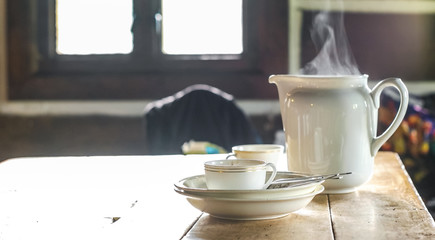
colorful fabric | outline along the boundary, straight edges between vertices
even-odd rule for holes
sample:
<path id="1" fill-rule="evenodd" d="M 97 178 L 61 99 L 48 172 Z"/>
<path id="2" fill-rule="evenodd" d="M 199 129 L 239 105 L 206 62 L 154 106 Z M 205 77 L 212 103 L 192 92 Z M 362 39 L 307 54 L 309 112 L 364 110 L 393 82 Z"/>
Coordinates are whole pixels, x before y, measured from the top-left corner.
<path id="1" fill-rule="evenodd" d="M 400 126 L 389 140 L 382 146 L 381 150 L 398 152 L 410 176 L 423 198 L 430 198 L 435 196 L 435 188 L 432 186 L 435 181 L 435 114 L 432 109 L 427 109 L 422 98 L 411 96 L 406 115 Z M 379 133 L 382 133 L 391 122 L 395 115 L 399 104 L 399 101 L 395 95 L 386 93 L 382 95 L 381 102 L 381 106 L 379 110 Z"/>

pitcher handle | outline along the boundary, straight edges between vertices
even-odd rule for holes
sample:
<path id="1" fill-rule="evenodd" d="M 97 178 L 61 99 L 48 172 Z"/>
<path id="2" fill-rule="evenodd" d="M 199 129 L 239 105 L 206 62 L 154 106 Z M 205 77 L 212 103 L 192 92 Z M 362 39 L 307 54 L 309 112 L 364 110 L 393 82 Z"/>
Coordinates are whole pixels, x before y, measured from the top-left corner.
<path id="1" fill-rule="evenodd" d="M 380 96 L 382 91 L 387 87 L 395 87 L 399 91 L 400 97 L 400 104 L 396 115 L 394 119 L 386 130 L 380 135 L 375 137 L 372 141 L 371 148 L 371 153 L 373 157 L 383 144 L 393 135 L 396 130 L 400 125 L 406 113 L 407 108 L 409 99 L 408 98 L 408 91 L 406 87 L 400 78 L 389 78 L 384 80 L 383 80 L 376 85 L 372 90 L 370 94 L 374 102 L 376 109 L 379 109 L 380 105 Z"/>

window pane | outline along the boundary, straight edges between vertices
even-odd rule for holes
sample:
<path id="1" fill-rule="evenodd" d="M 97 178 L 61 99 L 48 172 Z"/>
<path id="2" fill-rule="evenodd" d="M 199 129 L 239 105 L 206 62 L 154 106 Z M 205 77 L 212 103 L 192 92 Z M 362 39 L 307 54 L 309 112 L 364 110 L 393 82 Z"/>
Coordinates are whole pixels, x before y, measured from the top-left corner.
<path id="1" fill-rule="evenodd" d="M 56 0 L 57 34 L 57 43 L 56 50 L 58 54 L 101 54 L 130 53 L 133 48 L 133 37 L 131 31 L 131 27 L 133 20 L 133 13 L 132 0 Z"/>
<path id="2" fill-rule="evenodd" d="M 162 0 L 162 52 L 168 54 L 239 54 L 243 52 L 242 15 L 242 0 Z"/>

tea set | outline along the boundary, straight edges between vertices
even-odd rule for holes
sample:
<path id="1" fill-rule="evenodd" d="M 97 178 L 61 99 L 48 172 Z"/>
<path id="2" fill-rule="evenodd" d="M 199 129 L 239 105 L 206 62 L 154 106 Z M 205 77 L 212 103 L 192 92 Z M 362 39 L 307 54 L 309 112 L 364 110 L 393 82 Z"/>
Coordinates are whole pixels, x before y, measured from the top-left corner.
<path id="1" fill-rule="evenodd" d="M 399 126 L 405 115 L 408 103 L 408 90 L 399 78 L 390 78 L 381 81 L 370 90 L 367 83 L 368 75 L 332 76 L 294 75 L 272 75 L 268 81 L 277 85 L 282 119 L 286 141 L 287 171 L 277 171 L 276 165 L 284 152 L 284 146 L 273 144 L 255 144 L 234 146 L 226 159 L 204 162 L 204 174 L 185 178 L 175 184 L 175 191 L 187 197 L 188 202 L 197 209 L 219 218 L 246 220 L 270 219 L 285 216 L 304 207 L 318 194 L 342 194 L 354 192 L 360 186 L 370 180 L 373 173 L 374 157 L 380 148 Z M 394 119 L 385 132 L 377 136 L 378 109 L 380 105 L 380 94 L 387 87 L 395 87 L 399 93 L 401 101 Z"/>
<path id="2" fill-rule="evenodd" d="M 185 196 L 190 204 L 196 208 L 213 216 L 220 218 L 238 220 L 256 220 L 278 218 L 305 207 L 316 195 L 324 191 L 323 183 L 328 179 L 339 179 L 350 173 L 319 175 L 306 174 L 284 171 L 277 171 L 275 163 L 283 154 L 283 146 L 271 144 L 252 144 L 250 145 L 242 145 L 233 147 L 233 153 L 227 155 L 227 159 L 208 161 L 204 162 L 204 174 L 185 178 L 174 184 L 176 192 Z M 249 159 L 243 158 L 248 155 Z"/>

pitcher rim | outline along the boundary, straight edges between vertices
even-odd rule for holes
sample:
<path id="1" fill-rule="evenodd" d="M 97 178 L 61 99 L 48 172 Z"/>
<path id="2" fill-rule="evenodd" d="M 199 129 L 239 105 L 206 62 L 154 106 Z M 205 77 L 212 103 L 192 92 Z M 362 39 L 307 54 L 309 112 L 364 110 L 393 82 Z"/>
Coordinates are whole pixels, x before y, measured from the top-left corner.
<path id="1" fill-rule="evenodd" d="M 269 82 L 277 85 L 286 84 L 291 84 L 294 88 L 296 83 L 299 88 L 302 87 L 311 89 L 312 88 L 334 89 L 341 88 L 356 88 L 363 87 L 367 86 L 368 79 L 368 75 L 364 74 L 365 75 L 300 75 L 283 74 L 279 75 L 271 75 L 269 78 Z"/>
<path id="2" fill-rule="evenodd" d="M 368 74 L 352 75 L 314 75 L 294 74 L 274 74 L 269 77 L 269 78 L 274 77 L 289 77 L 296 78 L 315 79 L 337 79 L 341 78 L 362 79 L 368 79 Z"/>

